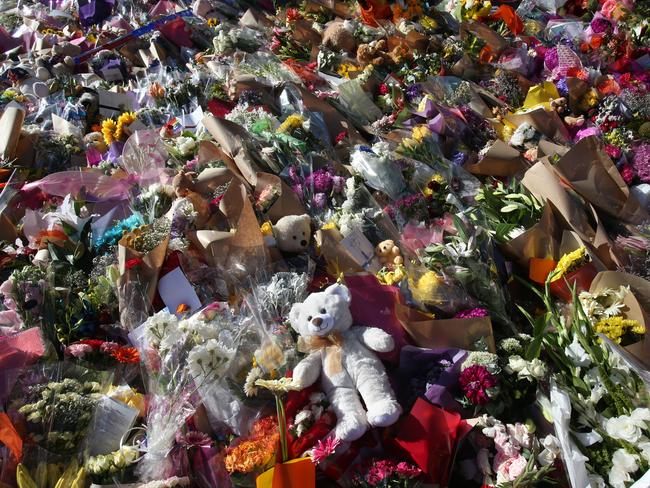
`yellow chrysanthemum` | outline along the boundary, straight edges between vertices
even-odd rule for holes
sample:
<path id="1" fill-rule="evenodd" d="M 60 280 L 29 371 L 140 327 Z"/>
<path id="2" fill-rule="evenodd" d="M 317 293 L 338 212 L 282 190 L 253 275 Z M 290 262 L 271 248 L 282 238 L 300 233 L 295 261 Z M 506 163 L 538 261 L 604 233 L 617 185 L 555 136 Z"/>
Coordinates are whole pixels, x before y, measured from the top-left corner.
<path id="1" fill-rule="evenodd" d="M 567 274 L 584 264 L 588 258 L 585 247 L 583 246 L 572 252 L 566 254 L 561 257 L 552 273 L 553 277 L 550 281 L 557 281 Z"/>
<path id="2" fill-rule="evenodd" d="M 269 222 L 264 222 L 260 228 L 261 231 L 264 236 L 273 236 L 273 231 L 272 224 Z"/>
<path id="3" fill-rule="evenodd" d="M 278 127 L 277 132 L 282 133 L 291 133 L 302 126 L 304 122 L 304 118 L 298 114 L 293 114 L 288 116 L 282 124 Z"/>
<path id="4" fill-rule="evenodd" d="M 420 21 L 421 24 L 425 29 L 432 30 L 436 29 L 438 26 L 438 24 L 435 19 L 432 18 L 428 16 L 423 16 L 421 20 Z"/>
<path id="5" fill-rule="evenodd" d="M 341 63 L 337 69 L 337 73 L 342 77 L 348 79 L 350 78 L 350 74 L 359 71 L 358 67 L 352 64 L 348 63 Z"/>
<path id="6" fill-rule="evenodd" d="M 637 334 L 645 334 L 645 327 L 636 320 L 625 319 L 620 316 L 616 316 L 603 319 L 596 323 L 595 328 L 596 332 L 604 335 L 614 342 L 621 343 L 622 338 L 626 333 L 631 332 Z"/>
<path id="7" fill-rule="evenodd" d="M 126 112 L 121 114 L 118 118 L 116 126 L 115 135 L 116 139 L 120 140 L 126 135 L 125 130 L 129 125 L 135 121 L 137 117 L 135 112 Z"/>
<path id="8" fill-rule="evenodd" d="M 419 125 L 414 128 L 412 133 L 413 137 L 413 139 L 420 143 L 427 137 L 431 135 L 431 131 L 429 129 L 426 125 Z"/>
<path id="9" fill-rule="evenodd" d="M 105 142 L 108 146 L 117 139 L 115 134 L 117 127 L 117 123 L 112 119 L 105 119 L 101 125 L 101 132 L 103 136 Z"/>
<path id="10" fill-rule="evenodd" d="M 210 27 L 214 27 L 218 25 L 219 21 L 217 18 L 210 18 L 209 20 L 208 18 L 207 25 Z"/>
<path id="11" fill-rule="evenodd" d="M 337 228 L 336 224 L 332 222 L 328 222 L 321 227 L 322 230 L 326 230 L 337 229 Z"/>
<path id="12" fill-rule="evenodd" d="M 415 301 L 423 303 L 430 302 L 435 295 L 440 282 L 440 278 L 434 271 L 429 271 L 425 273 L 415 282 L 411 279 L 409 279 L 409 284 Z"/>

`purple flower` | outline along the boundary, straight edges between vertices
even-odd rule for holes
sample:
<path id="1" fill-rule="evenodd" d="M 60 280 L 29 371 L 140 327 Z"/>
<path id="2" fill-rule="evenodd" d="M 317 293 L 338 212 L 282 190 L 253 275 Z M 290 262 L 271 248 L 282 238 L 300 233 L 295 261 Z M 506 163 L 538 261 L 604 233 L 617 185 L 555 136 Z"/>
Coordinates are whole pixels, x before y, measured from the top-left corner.
<path id="1" fill-rule="evenodd" d="M 559 94 L 564 97 L 568 97 L 569 91 L 566 77 L 562 77 L 564 78 L 559 79 L 555 84 Z"/>
<path id="2" fill-rule="evenodd" d="M 483 308 L 474 308 L 466 310 L 460 312 L 455 315 L 455 318 L 473 318 L 484 317 L 488 316 L 488 311 Z"/>
<path id="3" fill-rule="evenodd" d="M 592 31 L 596 34 L 599 34 L 605 32 L 611 28 L 611 23 L 606 19 L 602 17 L 592 19 L 590 26 Z"/>
<path id="4" fill-rule="evenodd" d="M 325 193 L 331 191 L 333 182 L 332 174 L 328 170 L 324 169 L 320 169 L 316 171 L 311 173 L 305 180 L 305 184 L 312 187 L 315 193 Z"/>
<path id="5" fill-rule="evenodd" d="M 641 182 L 646 183 L 650 183 L 650 143 L 642 143 L 636 147 L 632 164 Z"/>
<path id="6" fill-rule="evenodd" d="M 414 85 L 410 85 L 405 91 L 405 94 L 407 101 L 411 102 L 421 96 L 422 90 L 420 86 L 416 84 L 412 84 Z"/>
<path id="7" fill-rule="evenodd" d="M 320 210 L 324 209 L 327 204 L 327 196 L 323 193 L 317 193 L 313 196 L 312 200 L 312 204 L 316 209 Z"/>
<path id="8" fill-rule="evenodd" d="M 547 69 L 553 70 L 557 67 L 559 63 L 557 49 L 553 48 L 546 51 L 544 58 L 544 62 Z"/>
<path id="9" fill-rule="evenodd" d="M 454 154 L 452 158 L 452 162 L 454 166 L 462 166 L 466 160 L 467 156 L 464 152 L 458 152 Z"/>
<path id="10" fill-rule="evenodd" d="M 462 371 L 459 379 L 459 383 L 465 395 L 472 404 L 481 405 L 488 403 L 490 400 L 487 390 L 497 385 L 497 380 L 484 366 L 478 365 L 472 365 Z"/>

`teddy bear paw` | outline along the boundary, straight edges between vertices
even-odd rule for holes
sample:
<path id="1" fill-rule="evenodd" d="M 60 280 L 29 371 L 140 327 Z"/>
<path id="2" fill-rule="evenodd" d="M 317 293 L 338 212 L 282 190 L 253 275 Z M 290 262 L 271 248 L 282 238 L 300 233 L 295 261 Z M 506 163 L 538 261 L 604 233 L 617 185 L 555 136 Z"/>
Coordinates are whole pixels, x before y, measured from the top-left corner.
<path id="1" fill-rule="evenodd" d="M 345 418 L 338 422 L 335 429 L 334 434 L 337 439 L 350 442 L 358 439 L 364 435 L 367 429 L 367 424 L 362 418 L 351 417 Z"/>
<path id="2" fill-rule="evenodd" d="M 375 427 L 385 427 L 391 425 L 397 421 L 402 411 L 401 407 L 397 401 L 389 399 L 388 400 L 377 402 L 368 410 L 367 417 L 369 424 Z"/>

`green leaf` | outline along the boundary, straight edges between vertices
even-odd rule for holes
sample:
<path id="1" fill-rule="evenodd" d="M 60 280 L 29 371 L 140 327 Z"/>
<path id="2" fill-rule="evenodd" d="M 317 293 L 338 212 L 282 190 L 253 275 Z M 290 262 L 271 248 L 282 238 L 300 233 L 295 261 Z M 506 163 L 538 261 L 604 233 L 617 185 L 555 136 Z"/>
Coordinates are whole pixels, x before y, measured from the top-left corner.
<path id="1" fill-rule="evenodd" d="M 516 203 L 511 203 L 501 208 L 501 212 L 503 213 L 507 213 L 515 211 L 525 207 L 523 205 Z"/>

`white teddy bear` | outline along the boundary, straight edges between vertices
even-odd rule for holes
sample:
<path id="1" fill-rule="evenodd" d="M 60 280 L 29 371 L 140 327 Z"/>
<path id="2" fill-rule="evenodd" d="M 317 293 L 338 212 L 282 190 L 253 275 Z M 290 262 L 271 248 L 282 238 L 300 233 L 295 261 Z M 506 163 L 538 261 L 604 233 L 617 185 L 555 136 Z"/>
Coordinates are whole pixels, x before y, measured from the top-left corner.
<path id="1" fill-rule="evenodd" d="M 307 250 L 311 239 L 311 218 L 306 214 L 301 215 L 291 215 L 285 216 L 278 220 L 273 226 L 273 230 L 278 248 L 283 252 L 292 253 L 300 253 Z"/>
<path id="2" fill-rule="evenodd" d="M 333 432 L 334 436 L 343 441 L 353 441 L 363 436 L 369 426 L 386 427 L 396 422 L 402 411 L 388 380 L 383 364 L 373 352 L 390 352 L 394 347 L 394 341 L 389 334 L 376 327 L 351 327 L 353 320 L 349 309 L 350 295 L 347 286 L 336 284 L 330 286 L 323 292 L 313 293 L 302 303 L 293 304 L 289 317 L 291 325 L 301 336 L 299 347 L 308 354 L 293 370 L 293 382 L 301 389 L 314 384 L 320 375 L 323 390 L 327 394 L 337 418 L 337 424 Z M 361 398 L 365 404 L 365 410 Z"/>

